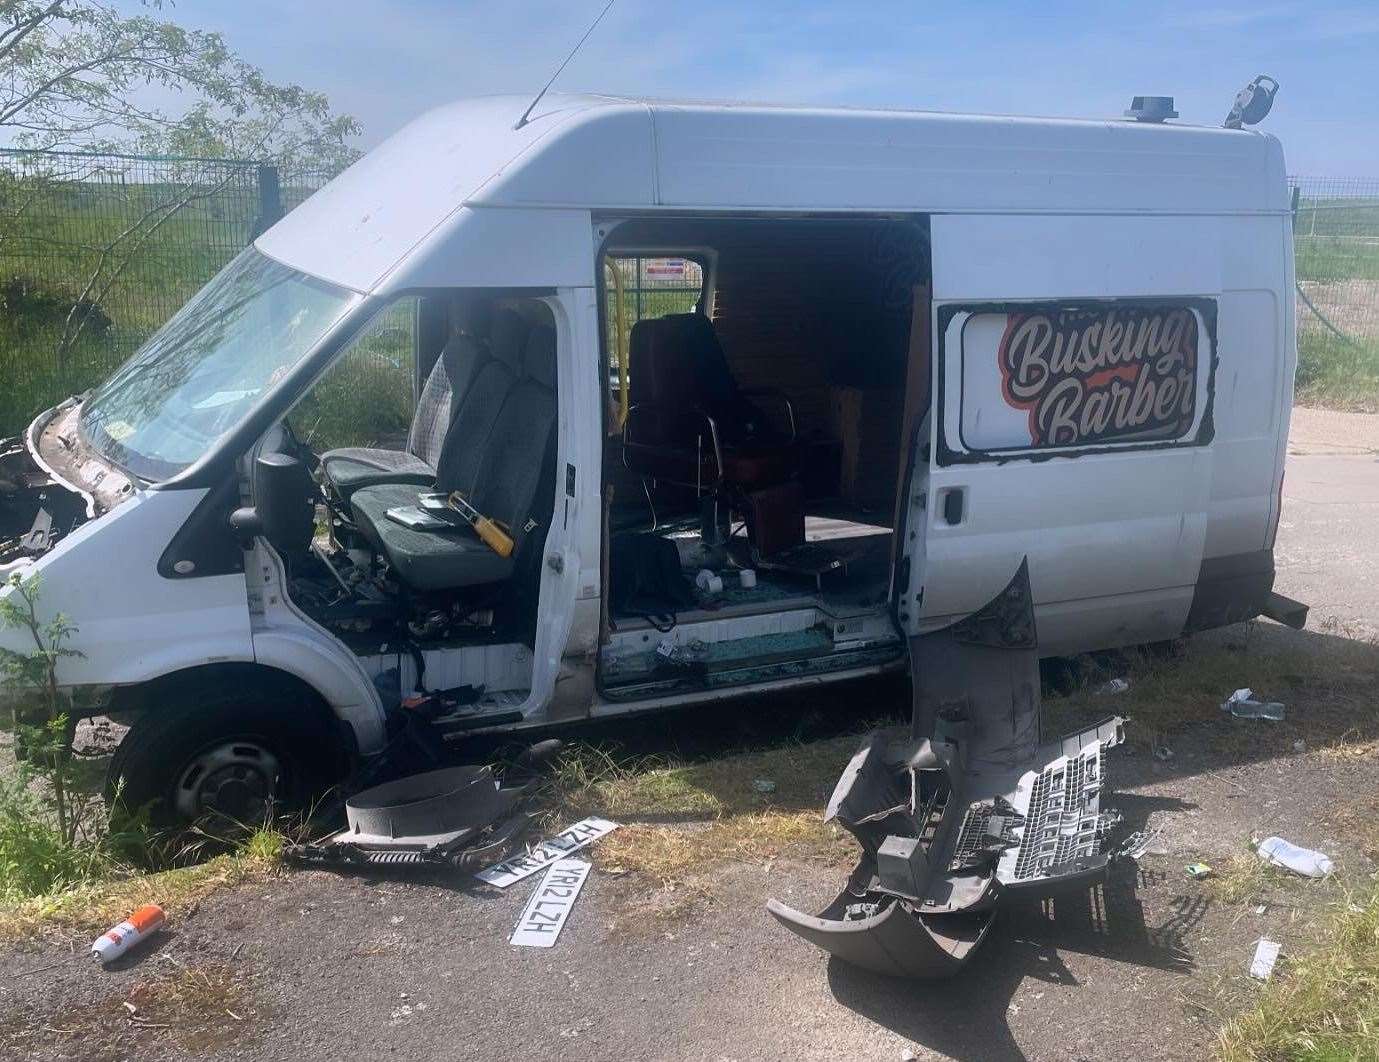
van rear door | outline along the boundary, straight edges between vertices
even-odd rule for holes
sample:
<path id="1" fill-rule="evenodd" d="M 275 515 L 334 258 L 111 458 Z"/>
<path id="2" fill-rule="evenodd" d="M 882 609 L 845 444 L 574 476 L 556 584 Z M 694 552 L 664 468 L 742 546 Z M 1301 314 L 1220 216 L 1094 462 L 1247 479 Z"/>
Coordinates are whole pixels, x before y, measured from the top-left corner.
<path id="1" fill-rule="evenodd" d="M 940 216 L 932 218 L 934 395 L 929 440 L 924 545 L 922 602 L 913 626 L 930 630 L 982 607 L 1027 555 L 1044 656 L 1170 638 L 1183 630 L 1203 555 L 1212 460 L 1212 392 L 1221 255 L 1219 226 L 1214 218 L 982 216 Z"/>

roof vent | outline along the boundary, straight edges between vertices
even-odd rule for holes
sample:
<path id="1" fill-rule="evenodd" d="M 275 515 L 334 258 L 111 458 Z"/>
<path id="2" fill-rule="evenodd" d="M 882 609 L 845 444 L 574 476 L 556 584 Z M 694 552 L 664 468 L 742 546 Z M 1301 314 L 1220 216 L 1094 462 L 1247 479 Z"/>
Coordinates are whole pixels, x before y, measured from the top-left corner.
<path id="1" fill-rule="evenodd" d="M 1180 117 L 1174 107 L 1174 98 L 1170 96 L 1134 96 L 1129 109 L 1124 112 L 1125 116 L 1132 118 L 1140 122 L 1161 123 L 1167 119 Z"/>

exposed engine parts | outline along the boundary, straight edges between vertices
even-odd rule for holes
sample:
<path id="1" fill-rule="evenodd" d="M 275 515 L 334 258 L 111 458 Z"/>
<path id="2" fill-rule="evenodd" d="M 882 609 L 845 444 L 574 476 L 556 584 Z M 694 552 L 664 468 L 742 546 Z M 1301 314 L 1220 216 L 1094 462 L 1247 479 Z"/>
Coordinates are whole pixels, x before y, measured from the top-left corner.
<path id="1" fill-rule="evenodd" d="M 86 504 L 82 497 L 57 482 L 33 460 L 23 442 L 18 438 L 0 441 L 0 573 L 42 555 L 87 519 Z"/>

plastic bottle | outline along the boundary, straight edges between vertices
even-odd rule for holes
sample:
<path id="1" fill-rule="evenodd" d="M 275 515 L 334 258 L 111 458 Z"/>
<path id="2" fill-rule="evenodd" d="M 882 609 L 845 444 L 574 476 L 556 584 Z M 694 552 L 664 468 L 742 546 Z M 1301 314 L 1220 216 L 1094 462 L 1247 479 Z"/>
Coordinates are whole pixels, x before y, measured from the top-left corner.
<path id="1" fill-rule="evenodd" d="M 1236 718 L 1253 719 L 1263 719 L 1271 721 L 1282 721 L 1285 717 L 1285 706 L 1278 702 L 1262 702 L 1254 698 L 1252 689 L 1244 688 L 1235 691 L 1221 707 Z"/>
<path id="2" fill-rule="evenodd" d="M 1333 870 L 1332 861 L 1324 854 L 1294 845 L 1276 836 L 1271 836 L 1260 842 L 1256 850 L 1261 859 L 1271 864 L 1283 867 L 1301 875 L 1313 878 L 1322 878 L 1328 876 Z"/>
<path id="3" fill-rule="evenodd" d="M 156 904 L 145 904 L 134 911 L 127 919 L 96 939 L 92 945 L 92 955 L 105 964 L 117 958 L 161 928 L 167 922 L 164 910 Z"/>

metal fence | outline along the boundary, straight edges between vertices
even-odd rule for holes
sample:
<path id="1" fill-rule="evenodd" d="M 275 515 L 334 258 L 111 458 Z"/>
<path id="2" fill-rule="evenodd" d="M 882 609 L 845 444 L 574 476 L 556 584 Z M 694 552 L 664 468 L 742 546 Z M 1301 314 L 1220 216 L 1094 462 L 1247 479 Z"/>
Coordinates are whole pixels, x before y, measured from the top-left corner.
<path id="1" fill-rule="evenodd" d="M 282 175 L 276 167 L 252 161 L 24 151 L 0 149 L 0 397 L 0 436 L 15 432 L 35 410 L 100 381 L 257 234 L 331 176 L 310 170 Z"/>
<path id="2" fill-rule="evenodd" d="M 1294 230 L 1298 297 L 1299 393 L 1302 397 L 1352 404 L 1372 404 L 1379 393 L 1379 179 L 1321 178 L 1293 178 Z"/>

